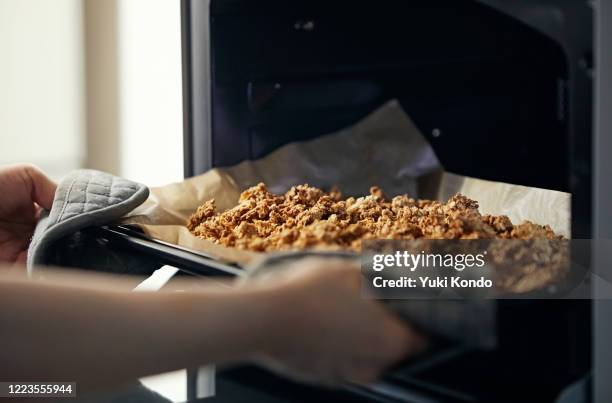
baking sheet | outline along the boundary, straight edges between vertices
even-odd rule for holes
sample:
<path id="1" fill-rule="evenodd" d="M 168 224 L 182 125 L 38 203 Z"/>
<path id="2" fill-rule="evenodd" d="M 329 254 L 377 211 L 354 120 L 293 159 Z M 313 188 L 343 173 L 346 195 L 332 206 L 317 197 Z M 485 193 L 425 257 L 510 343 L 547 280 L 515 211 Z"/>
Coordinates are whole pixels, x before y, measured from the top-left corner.
<path id="1" fill-rule="evenodd" d="M 413 197 L 445 200 L 458 192 L 478 201 L 483 214 L 507 214 L 515 224 L 527 219 L 541 224 L 548 224 L 559 234 L 570 237 L 570 197 L 568 193 L 476 179 L 445 172 L 429 143 L 397 102 L 393 99 L 356 124 L 341 131 L 312 140 L 288 144 L 259 160 L 243 162 L 232 167 L 216 169 L 185 181 L 151 189 L 151 198 L 125 218 L 124 223 L 139 225 L 149 236 L 213 256 L 221 260 L 246 266 L 259 257 L 258 253 L 229 248 L 193 236 L 185 227 L 186 221 L 199 205 L 212 198 L 216 201 L 217 211 L 223 211 L 236 205 L 241 191 L 263 181 L 271 192 L 282 193 L 294 185 L 305 183 L 325 189 L 338 186 L 345 196 L 368 195 L 370 186 L 377 185 L 389 196 L 406 193 Z"/>

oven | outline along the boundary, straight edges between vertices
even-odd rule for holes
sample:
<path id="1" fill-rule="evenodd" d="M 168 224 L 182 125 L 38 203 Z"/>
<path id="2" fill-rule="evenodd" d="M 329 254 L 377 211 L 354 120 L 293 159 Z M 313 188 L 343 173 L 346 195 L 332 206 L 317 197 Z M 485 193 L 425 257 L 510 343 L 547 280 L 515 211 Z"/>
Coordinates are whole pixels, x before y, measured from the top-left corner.
<path id="1" fill-rule="evenodd" d="M 396 98 L 431 144 L 445 169 L 467 176 L 570 192 L 572 196 L 572 238 L 592 238 L 592 164 L 593 10 L 587 1 L 497 1 L 493 0 L 365 1 L 186 0 L 182 1 L 185 176 L 193 176 L 214 167 L 233 165 L 245 159 L 257 159 L 285 144 L 314 138 L 351 125 L 389 99 Z M 218 396 L 240 390 L 293 401 L 553 401 L 567 385 L 587 375 L 591 367 L 591 300 L 509 301 L 500 301 L 497 308 L 498 346 L 494 351 L 481 351 L 442 346 L 425 359 L 395 368 L 380 384 L 368 389 L 349 387 L 330 398 L 325 391 L 294 384 L 255 368 L 232 369 L 218 372 Z"/>
<path id="2" fill-rule="evenodd" d="M 594 231 L 593 138 L 593 4 L 587 1 L 521 0 L 326 1 L 318 0 L 182 0 L 184 147 L 185 177 L 193 176 L 215 167 L 231 166 L 244 160 L 261 158 L 284 144 L 316 138 L 353 124 L 390 99 L 397 99 L 425 136 L 446 170 L 463 175 L 572 193 L 571 226 L 572 238 L 591 239 Z M 348 385 L 336 390 L 300 385 L 251 365 L 218 370 L 216 374 L 216 396 L 210 401 L 329 402 L 552 402 L 574 381 L 588 382 L 592 366 L 591 300 L 500 300 L 496 306 L 497 348 L 488 351 L 438 340 L 428 354 L 390 369 L 382 381 L 367 388 Z M 162 262 L 176 266 L 189 276 L 237 276 L 241 271 L 211 259 L 151 240 L 127 228 L 107 228 L 93 234 L 115 251 L 127 250 L 148 256 L 151 265 Z M 190 396 L 197 397 L 199 376 L 196 370 L 190 372 Z"/>

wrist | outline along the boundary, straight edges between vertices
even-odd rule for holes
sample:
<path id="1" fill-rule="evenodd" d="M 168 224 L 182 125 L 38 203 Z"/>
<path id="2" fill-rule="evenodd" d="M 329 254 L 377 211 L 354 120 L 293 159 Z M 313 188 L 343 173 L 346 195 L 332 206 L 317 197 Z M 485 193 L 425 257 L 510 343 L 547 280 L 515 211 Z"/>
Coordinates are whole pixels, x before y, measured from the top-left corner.
<path id="1" fill-rule="evenodd" d="M 226 330 L 225 337 L 221 342 L 230 348 L 236 354 L 227 361 L 236 361 L 254 359 L 268 354 L 275 349 L 288 341 L 292 325 L 290 315 L 295 306 L 291 307 L 290 295 L 286 295 L 282 287 L 261 287 L 255 286 L 241 288 L 232 290 L 222 296 L 225 306 L 221 311 L 228 315 L 219 318 L 220 323 Z"/>
<path id="2" fill-rule="evenodd" d="M 251 356 L 255 358 L 274 356 L 286 350 L 286 346 L 295 346 L 300 341 L 296 340 L 303 335 L 305 329 L 303 324 L 307 314 L 298 297 L 299 291 L 285 285 L 276 285 L 254 292 L 259 295 L 252 300 L 260 302 L 257 308 L 260 312 L 260 323 L 257 327 L 262 330 L 258 334 Z"/>

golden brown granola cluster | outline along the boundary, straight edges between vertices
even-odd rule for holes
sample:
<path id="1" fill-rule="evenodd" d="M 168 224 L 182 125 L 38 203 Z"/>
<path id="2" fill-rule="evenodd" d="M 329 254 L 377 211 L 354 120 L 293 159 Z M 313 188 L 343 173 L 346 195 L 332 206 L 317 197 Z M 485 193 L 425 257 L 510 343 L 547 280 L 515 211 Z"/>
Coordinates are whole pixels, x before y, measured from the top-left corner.
<path id="1" fill-rule="evenodd" d="M 403 194 L 388 200 L 379 187 L 371 187 L 369 196 L 343 199 L 339 191 L 333 190 L 327 193 L 317 188 L 306 185 L 294 186 L 283 195 L 269 193 L 262 182 L 246 190 L 241 194 L 238 206 L 221 213 L 216 213 L 214 200 L 209 200 L 190 217 L 187 227 L 194 235 L 225 246 L 257 251 L 296 250 L 313 248 L 324 249 L 343 249 L 359 251 L 363 240 L 372 239 L 490 239 L 498 238 L 511 239 L 559 239 L 549 226 L 542 226 L 526 221 L 516 226 L 505 216 L 481 215 L 478 210 L 478 202 L 457 193 L 445 203 L 428 200 L 415 200 Z"/>

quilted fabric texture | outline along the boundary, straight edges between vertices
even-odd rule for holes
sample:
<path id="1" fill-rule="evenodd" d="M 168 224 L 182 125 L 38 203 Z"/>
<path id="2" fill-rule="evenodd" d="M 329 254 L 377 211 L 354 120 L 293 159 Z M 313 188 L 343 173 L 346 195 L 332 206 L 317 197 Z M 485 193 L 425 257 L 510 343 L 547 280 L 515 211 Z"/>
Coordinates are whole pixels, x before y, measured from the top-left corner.
<path id="1" fill-rule="evenodd" d="M 53 204 L 50 212 L 39 221 L 28 252 L 28 269 L 31 273 L 35 265 L 44 265 L 46 261 L 45 257 L 47 250 L 53 242 L 87 227 L 98 225 L 105 225 L 117 220 L 138 206 L 146 200 L 149 194 L 148 188 L 144 185 L 95 170 L 76 170 L 63 179 L 58 186 Z"/>

